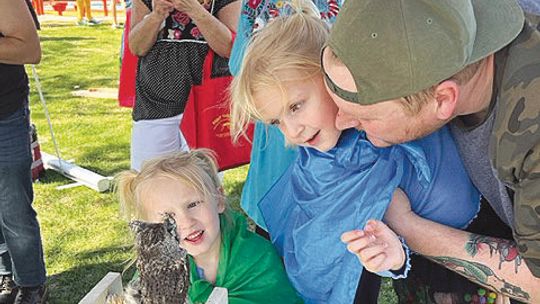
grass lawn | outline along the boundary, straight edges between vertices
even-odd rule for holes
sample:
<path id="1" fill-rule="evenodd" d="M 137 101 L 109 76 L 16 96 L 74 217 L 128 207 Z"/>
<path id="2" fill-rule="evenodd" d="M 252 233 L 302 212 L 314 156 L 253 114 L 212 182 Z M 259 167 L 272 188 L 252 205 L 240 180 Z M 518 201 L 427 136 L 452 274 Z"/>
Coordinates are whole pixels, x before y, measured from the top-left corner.
<path id="1" fill-rule="evenodd" d="M 37 70 L 48 106 L 61 155 L 64 159 L 73 160 L 76 164 L 105 176 L 112 176 L 122 170 L 129 169 L 130 109 L 120 108 L 116 100 L 78 97 L 71 95 L 72 90 L 107 87 L 112 88 L 118 87 L 119 63 L 119 54 L 121 30 L 112 29 L 109 24 L 91 27 L 77 27 L 70 23 L 48 21 L 43 24 L 40 32 L 43 54 L 42 61 Z M 131 257 L 129 232 L 125 223 L 120 217 L 118 205 L 113 193 L 99 193 L 85 187 L 76 187 L 57 191 L 58 186 L 66 185 L 73 182 L 50 170 L 35 185 L 35 206 L 41 226 L 47 267 L 50 296 L 49 303 L 76 303 L 109 271 L 122 271 L 127 260 Z M 37 127 L 41 149 L 50 154 L 55 153 L 44 112 L 37 93 L 31 69 L 27 67 L 31 85 L 31 99 L 32 121 Z M 225 172 L 225 188 L 233 205 L 237 206 L 241 189 L 247 173 L 247 166 Z M 396 303 L 395 297 L 389 282 L 385 280 L 380 303 Z M 128 272 L 123 278 L 131 277 Z"/>

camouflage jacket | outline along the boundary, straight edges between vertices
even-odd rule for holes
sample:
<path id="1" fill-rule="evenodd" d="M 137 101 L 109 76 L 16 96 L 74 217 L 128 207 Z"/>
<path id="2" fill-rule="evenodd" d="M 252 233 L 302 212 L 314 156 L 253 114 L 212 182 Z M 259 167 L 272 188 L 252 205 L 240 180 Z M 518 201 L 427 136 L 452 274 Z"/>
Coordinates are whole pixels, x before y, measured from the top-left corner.
<path id="1" fill-rule="evenodd" d="M 540 16 L 526 15 L 524 28 L 517 38 L 509 45 L 499 52 L 503 60 L 496 65 L 495 87 L 497 94 L 493 97 L 498 99 L 497 112 L 490 140 L 490 154 L 492 163 L 498 174 L 498 178 L 508 187 L 513 200 L 514 216 L 514 236 L 520 253 L 533 275 L 540 278 Z"/>

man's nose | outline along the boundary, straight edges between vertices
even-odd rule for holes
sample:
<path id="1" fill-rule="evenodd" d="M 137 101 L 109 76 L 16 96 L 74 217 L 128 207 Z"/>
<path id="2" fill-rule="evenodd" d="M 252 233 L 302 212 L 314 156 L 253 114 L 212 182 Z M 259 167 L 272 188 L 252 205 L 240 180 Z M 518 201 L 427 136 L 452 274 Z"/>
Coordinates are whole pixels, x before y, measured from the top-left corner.
<path id="1" fill-rule="evenodd" d="M 338 130 L 343 130 L 351 128 L 359 128 L 360 124 L 360 121 L 353 116 L 344 112 L 340 109 L 337 114 L 335 121 L 335 125 Z"/>

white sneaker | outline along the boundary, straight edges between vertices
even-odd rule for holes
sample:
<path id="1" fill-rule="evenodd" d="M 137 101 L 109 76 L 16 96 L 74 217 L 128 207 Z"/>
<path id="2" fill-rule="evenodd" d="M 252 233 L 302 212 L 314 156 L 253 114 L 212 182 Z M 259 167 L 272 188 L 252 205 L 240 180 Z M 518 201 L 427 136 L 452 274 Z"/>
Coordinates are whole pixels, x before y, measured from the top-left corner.
<path id="1" fill-rule="evenodd" d="M 102 22 L 93 18 L 92 17 L 89 21 L 88 19 L 88 24 L 91 25 L 97 25 L 102 23 Z"/>

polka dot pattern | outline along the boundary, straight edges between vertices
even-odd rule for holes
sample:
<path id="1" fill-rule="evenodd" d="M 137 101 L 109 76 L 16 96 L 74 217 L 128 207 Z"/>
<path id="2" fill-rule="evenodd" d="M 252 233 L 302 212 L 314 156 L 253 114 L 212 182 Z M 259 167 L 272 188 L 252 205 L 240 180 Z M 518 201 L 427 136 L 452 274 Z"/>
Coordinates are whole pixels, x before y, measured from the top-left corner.
<path id="1" fill-rule="evenodd" d="M 203 40 L 167 40 L 163 39 L 156 42 L 145 56 L 139 58 L 136 81 L 136 101 L 132 116 L 134 121 L 158 119 L 172 117 L 183 113 L 191 90 L 191 86 L 201 84 L 203 63 L 208 50 L 208 44 Z M 219 10 L 235 0 L 214 0 L 213 14 L 216 15 Z M 151 0 L 144 0 L 145 4 L 151 9 Z"/>

